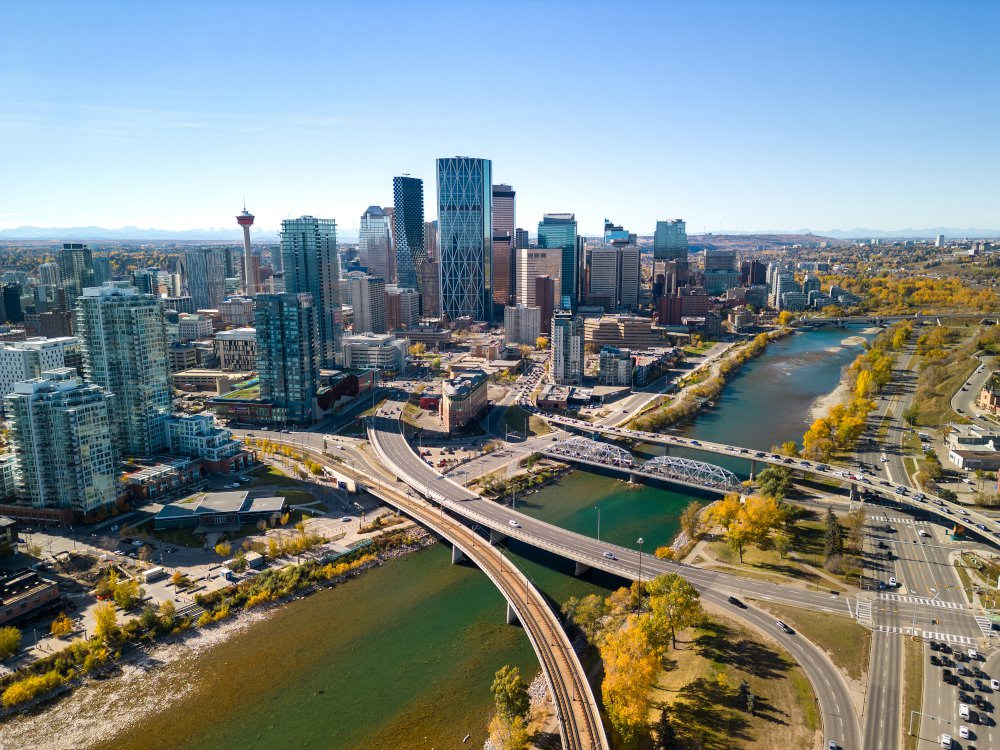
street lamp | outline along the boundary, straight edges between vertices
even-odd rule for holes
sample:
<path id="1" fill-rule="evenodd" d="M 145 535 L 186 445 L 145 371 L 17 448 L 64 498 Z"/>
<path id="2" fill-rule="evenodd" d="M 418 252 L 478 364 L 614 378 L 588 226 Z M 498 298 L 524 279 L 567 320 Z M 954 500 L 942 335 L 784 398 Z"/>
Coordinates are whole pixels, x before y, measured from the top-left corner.
<path id="1" fill-rule="evenodd" d="M 638 609 L 641 610 L 641 598 L 642 576 L 641 566 L 642 556 L 642 548 L 644 541 L 643 537 L 639 537 L 637 541 L 639 546 L 638 559 L 638 587 L 637 591 L 638 597 Z"/>

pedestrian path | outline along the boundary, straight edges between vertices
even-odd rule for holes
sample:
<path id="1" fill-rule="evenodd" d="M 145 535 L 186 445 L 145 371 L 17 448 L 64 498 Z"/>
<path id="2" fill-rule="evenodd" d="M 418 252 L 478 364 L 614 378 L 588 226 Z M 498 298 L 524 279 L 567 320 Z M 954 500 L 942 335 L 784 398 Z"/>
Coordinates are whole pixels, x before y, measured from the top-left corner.
<path id="1" fill-rule="evenodd" d="M 973 645 L 975 642 L 973 638 L 954 634 L 929 631 L 918 629 L 915 630 L 911 627 L 903 627 L 884 625 L 875 625 L 874 631 L 896 634 L 912 635 L 926 639 L 933 640 L 943 641 L 965 645 Z"/>
<path id="2" fill-rule="evenodd" d="M 992 633 L 992 624 L 991 619 L 983 615 L 973 615 L 981 631 L 985 637 L 989 638 Z"/>
<path id="3" fill-rule="evenodd" d="M 857 599 L 856 618 L 859 624 L 869 627 L 873 627 L 872 604 L 871 600 L 867 600 Z"/>
<path id="4" fill-rule="evenodd" d="M 886 522 L 895 524 L 916 525 L 929 525 L 927 521 L 910 518 L 881 516 L 871 516 L 869 520 L 880 522 Z"/>
<path id="5" fill-rule="evenodd" d="M 962 610 L 966 609 L 965 605 L 958 603 L 938 600 L 925 597 L 902 595 L 887 593 L 880 593 L 879 598 L 883 600 L 927 606 L 949 609 Z"/>

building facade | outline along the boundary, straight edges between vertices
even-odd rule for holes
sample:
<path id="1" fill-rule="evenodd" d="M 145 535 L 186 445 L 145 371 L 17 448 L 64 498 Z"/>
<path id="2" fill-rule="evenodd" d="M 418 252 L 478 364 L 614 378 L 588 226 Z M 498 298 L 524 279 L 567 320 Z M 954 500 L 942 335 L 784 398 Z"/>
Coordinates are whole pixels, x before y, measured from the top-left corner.
<path id="1" fill-rule="evenodd" d="M 385 209 L 373 204 L 362 214 L 359 227 L 358 253 L 360 262 L 371 276 L 381 278 L 391 283 L 395 275 L 395 261 L 392 252 L 391 220 Z"/>
<path id="2" fill-rule="evenodd" d="M 115 396 L 114 420 L 121 443 L 121 452 L 128 456 L 148 456 L 163 450 L 166 444 L 165 421 L 171 410 L 171 400 L 166 350 L 166 335 L 160 300 L 148 295 L 141 295 L 133 287 L 87 287 L 78 301 L 77 329 L 83 344 L 85 379 L 100 386 Z"/>
<path id="3" fill-rule="evenodd" d="M 386 333 L 387 329 L 386 312 L 386 284 L 383 278 L 362 275 L 358 275 L 351 278 L 351 296 L 354 319 L 353 330 L 355 334 L 362 333 Z"/>
<path id="4" fill-rule="evenodd" d="M 421 270 L 427 259 L 427 250 L 425 239 L 423 180 L 403 175 L 393 178 L 394 214 L 395 232 L 393 238 L 395 250 L 396 276 L 399 286 L 420 290 Z"/>
<path id="5" fill-rule="evenodd" d="M 519 305 L 506 307 L 504 311 L 504 324 L 507 343 L 513 343 L 534 346 L 541 333 L 541 309 L 537 306 L 530 306 Z"/>
<path id="6" fill-rule="evenodd" d="M 452 320 L 467 316 L 479 321 L 492 321 L 493 307 L 492 236 L 492 165 L 491 160 L 463 157 L 437 159 L 438 219 L 442 313 Z"/>
<path id="7" fill-rule="evenodd" d="M 181 255 L 178 261 L 178 271 L 187 294 L 192 298 L 195 309 L 217 309 L 225 296 L 225 277 L 226 253 L 224 248 L 207 247 L 205 248 L 195 248 Z"/>
<path id="8" fill-rule="evenodd" d="M 15 475 L 21 500 L 35 508 L 68 508 L 85 517 L 114 509 L 117 498 L 118 456 L 112 424 L 113 396 L 99 386 L 82 382 L 71 367 L 45 371 L 41 377 L 18 383 L 6 398 L 6 409 L 11 419 L 11 443 L 16 454 Z"/>
<path id="9" fill-rule="evenodd" d="M 529 248 L 516 251 L 517 303 L 523 305 L 532 306 L 536 305 L 542 306 L 544 301 L 538 298 L 535 280 L 540 276 L 549 276 L 553 282 L 553 299 L 549 302 L 558 308 L 561 285 L 560 280 L 560 275 L 562 271 L 562 249 L 552 249 Z"/>
<path id="10" fill-rule="evenodd" d="M 72 308 L 85 287 L 94 286 L 93 271 L 93 259 L 91 250 L 86 244 L 76 243 L 64 243 L 57 256 L 57 261 L 62 287 L 66 294 L 66 302 L 67 308 Z"/>
<path id="11" fill-rule="evenodd" d="M 514 254 L 515 250 L 516 193 L 509 184 L 492 185 L 493 279 L 493 302 L 500 309 L 513 302 L 516 287 Z"/>
<path id="12" fill-rule="evenodd" d="M 321 367 L 330 368 L 335 367 L 340 337 L 339 261 L 337 252 L 336 223 L 333 219 L 318 219 L 311 216 L 305 216 L 295 219 L 282 221 L 281 242 L 281 254 L 283 259 L 285 292 L 294 295 L 306 293 L 311 294 L 313 307 L 318 321 L 318 337 L 317 342 Z"/>
<path id="13" fill-rule="evenodd" d="M 246 327 L 217 332 L 215 336 L 215 345 L 220 369 L 229 372 L 247 372 L 255 370 L 257 365 L 257 345 L 256 330 L 251 327 Z"/>
<path id="14" fill-rule="evenodd" d="M 66 337 L 52 338 L 32 337 L 23 341 L 7 342 L 0 345 L 0 397 L 12 392 L 15 383 L 40 377 L 42 372 L 70 366 L 75 366 L 76 362 L 67 362 L 67 351 L 76 356 L 81 354 L 80 340 L 75 337 Z M 71 361 L 79 357 L 70 357 Z"/>
<path id="15" fill-rule="evenodd" d="M 483 370 L 470 370 L 442 382 L 442 397 L 439 407 L 444 426 L 448 432 L 463 429 L 477 420 L 485 411 L 488 405 L 487 393 L 488 389 L 488 378 Z"/>
<path id="16" fill-rule="evenodd" d="M 560 251 L 560 269 L 559 273 L 560 287 L 557 308 L 574 311 L 579 304 L 580 292 L 582 284 L 582 244 L 579 240 L 575 215 L 571 213 L 543 214 L 543 219 L 538 226 L 538 247 Z"/>
<path id="17" fill-rule="evenodd" d="M 317 309 L 310 293 L 263 294 L 256 297 L 255 322 L 257 346 L 257 370 L 259 375 L 261 400 L 269 402 L 273 405 L 272 414 L 274 421 L 298 424 L 310 424 L 318 418 L 315 401 L 321 363 Z"/>
<path id="18" fill-rule="evenodd" d="M 343 340 L 344 358 L 345 367 L 351 369 L 373 369 L 394 374 L 402 372 L 405 368 L 408 355 L 408 340 L 396 338 L 390 334 L 365 333 L 357 335 L 345 336 Z"/>
<path id="19" fill-rule="evenodd" d="M 385 298 L 385 304 L 386 326 L 388 330 L 406 329 L 418 324 L 420 320 L 420 296 L 415 290 L 395 287 L 386 289 Z"/>
<path id="20" fill-rule="evenodd" d="M 584 328 L 582 319 L 568 311 L 557 311 L 553 313 L 551 347 L 551 371 L 554 382 L 559 385 L 577 385 L 582 384 L 584 357 Z"/>
<path id="21" fill-rule="evenodd" d="M 599 362 L 598 383 L 606 386 L 629 387 L 632 383 L 633 360 L 629 351 L 605 345 L 600 351 Z"/>

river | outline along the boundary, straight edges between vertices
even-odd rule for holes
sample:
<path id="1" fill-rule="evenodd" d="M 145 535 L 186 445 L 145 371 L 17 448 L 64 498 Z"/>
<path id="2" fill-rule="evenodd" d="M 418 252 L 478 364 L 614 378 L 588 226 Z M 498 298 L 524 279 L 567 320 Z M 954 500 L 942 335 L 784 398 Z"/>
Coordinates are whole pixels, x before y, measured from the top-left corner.
<path id="1" fill-rule="evenodd" d="M 482 747 L 491 703 L 489 688 L 494 671 L 504 664 L 518 664 L 529 679 L 538 666 L 521 629 L 504 625 L 504 601 L 485 576 L 469 565 L 451 565 L 449 551 L 441 544 L 429 549 L 391 562 L 333 590 L 323 591 L 244 624 L 234 637 L 196 639 L 191 645 L 168 648 L 161 667 L 147 671 L 128 668 L 123 675 L 88 685 L 49 711 L 9 723 L 0 734 L 0 747 L 132 749 L 136 750 L 297 748 L 309 750 Z M 811 404 L 834 388 L 842 368 L 856 356 L 858 346 L 840 346 L 843 339 L 858 332 L 830 329 L 794 336 L 776 342 L 732 380 L 716 406 L 681 429 L 688 436 L 761 448 L 802 436 Z M 632 487 L 610 477 L 579 471 L 519 502 L 519 510 L 581 533 L 596 535 L 613 543 L 636 547 L 640 536 L 647 553 L 670 541 L 678 529 L 677 516 L 692 494 L 650 487 Z M 572 563 L 511 544 L 509 553 L 554 603 L 621 584 L 603 573 L 573 578 Z"/>

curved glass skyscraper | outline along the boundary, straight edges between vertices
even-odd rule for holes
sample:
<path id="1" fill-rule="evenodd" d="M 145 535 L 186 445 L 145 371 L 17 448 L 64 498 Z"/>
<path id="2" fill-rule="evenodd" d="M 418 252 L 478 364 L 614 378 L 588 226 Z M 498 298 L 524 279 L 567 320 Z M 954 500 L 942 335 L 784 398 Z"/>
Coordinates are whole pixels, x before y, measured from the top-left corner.
<path id="1" fill-rule="evenodd" d="M 427 258 L 425 239 L 423 191 L 422 179 L 406 176 L 393 177 L 394 214 L 395 218 L 395 242 L 397 282 L 399 287 L 415 289 L 422 292 L 420 281 L 420 271 Z"/>
<path id="2" fill-rule="evenodd" d="M 441 279 L 441 299 L 443 313 L 453 320 L 466 315 L 480 321 L 492 321 L 492 165 L 490 160 L 465 157 L 437 159 L 438 214 Z"/>

